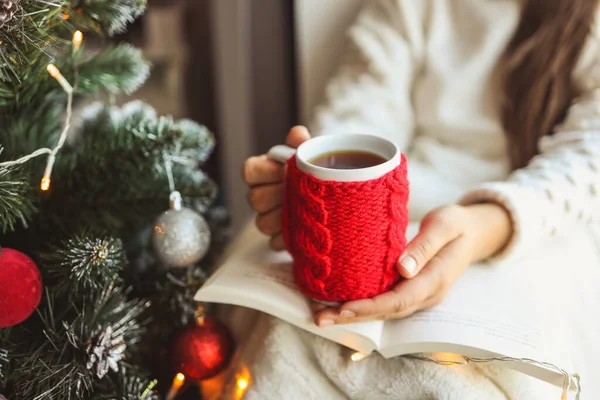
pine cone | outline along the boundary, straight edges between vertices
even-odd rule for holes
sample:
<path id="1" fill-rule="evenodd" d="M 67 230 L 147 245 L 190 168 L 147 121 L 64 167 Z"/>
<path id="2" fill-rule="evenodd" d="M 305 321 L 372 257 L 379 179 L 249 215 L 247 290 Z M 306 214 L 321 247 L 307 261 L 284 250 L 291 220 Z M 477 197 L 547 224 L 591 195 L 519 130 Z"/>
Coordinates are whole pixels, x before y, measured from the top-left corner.
<path id="1" fill-rule="evenodd" d="M 7 23 L 11 21 L 18 9 L 15 0 L 0 0 L 0 29 Z"/>
<path id="2" fill-rule="evenodd" d="M 107 329 L 91 338 L 87 344 L 85 349 L 88 359 L 86 365 L 87 369 L 94 370 L 97 377 L 101 379 L 107 374 L 109 369 L 118 372 L 118 363 L 124 356 L 126 345 L 123 336 L 114 336 L 112 327 L 110 325 Z"/>

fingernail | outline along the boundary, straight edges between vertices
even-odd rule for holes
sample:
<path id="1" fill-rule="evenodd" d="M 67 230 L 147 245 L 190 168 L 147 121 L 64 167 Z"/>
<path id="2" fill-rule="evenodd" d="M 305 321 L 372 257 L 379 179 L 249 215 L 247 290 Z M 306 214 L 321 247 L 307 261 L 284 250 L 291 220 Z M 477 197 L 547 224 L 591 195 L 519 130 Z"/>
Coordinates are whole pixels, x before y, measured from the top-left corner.
<path id="1" fill-rule="evenodd" d="M 322 327 L 330 326 L 335 324 L 335 322 L 331 319 L 323 319 L 319 321 L 319 326 Z"/>
<path id="2" fill-rule="evenodd" d="M 350 310 L 343 310 L 340 312 L 340 316 L 346 318 L 352 318 L 356 317 L 356 313 Z"/>
<path id="3" fill-rule="evenodd" d="M 400 263 L 401 265 L 411 276 L 415 274 L 417 269 L 417 263 L 415 259 L 413 257 L 409 256 L 405 256 L 401 258 Z"/>

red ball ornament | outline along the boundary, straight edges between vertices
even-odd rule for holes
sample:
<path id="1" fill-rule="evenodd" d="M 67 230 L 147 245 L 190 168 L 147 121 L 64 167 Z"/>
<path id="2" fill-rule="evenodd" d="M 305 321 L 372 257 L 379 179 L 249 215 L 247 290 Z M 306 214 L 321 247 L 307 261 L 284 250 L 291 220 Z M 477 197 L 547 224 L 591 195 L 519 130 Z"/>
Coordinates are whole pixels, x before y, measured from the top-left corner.
<path id="1" fill-rule="evenodd" d="M 177 372 L 183 373 L 188 379 L 197 380 L 204 380 L 215 376 L 227 367 L 233 353 L 234 346 L 233 341 L 228 329 L 219 321 L 213 317 L 204 317 L 203 322 L 187 327 L 176 336 L 172 346 L 173 365 Z"/>
<path id="2" fill-rule="evenodd" d="M 4 328 L 19 324 L 29 317 L 36 309 L 40 302 L 42 294 L 42 281 L 40 273 L 34 262 L 26 255 L 16 250 L 2 247 L 0 257 L 0 328 Z"/>

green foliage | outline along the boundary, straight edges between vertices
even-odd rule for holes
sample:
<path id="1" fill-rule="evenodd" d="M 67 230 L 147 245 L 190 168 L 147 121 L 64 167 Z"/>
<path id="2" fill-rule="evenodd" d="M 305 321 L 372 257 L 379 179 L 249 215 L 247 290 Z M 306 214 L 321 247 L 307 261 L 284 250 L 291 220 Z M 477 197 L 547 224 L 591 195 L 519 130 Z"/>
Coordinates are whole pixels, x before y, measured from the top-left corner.
<path id="1" fill-rule="evenodd" d="M 2 50 L 0 54 L 0 81 L 4 81 L 0 88 L 0 98 L 4 98 L 7 92 L 12 88 L 4 83 L 24 84 L 28 82 L 27 75 L 30 70 L 30 66 L 39 62 L 46 63 L 53 58 L 53 54 L 62 54 L 69 46 L 70 36 L 74 30 L 74 26 L 80 29 L 110 35 L 123 32 L 127 24 L 133 21 L 145 11 L 147 0 L 54 0 L 50 1 L 30 0 L 15 0 L 18 10 L 12 19 L 6 24 L 0 28 L 0 39 L 2 43 Z"/>
<path id="2" fill-rule="evenodd" d="M 3 233 L 15 230 L 17 223 L 24 225 L 31 219 L 36 210 L 34 194 L 29 182 L 29 178 L 22 168 L 4 168 L 0 167 L 0 228 Z"/>
<path id="3" fill-rule="evenodd" d="M 147 222 L 148 215 L 156 215 L 168 207 L 169 186 L 164 166 L 164 154 L 177 157 L 185 161 L 185 165 L 175 167 L 177 187 L 185 198 L 194 197 L 207 204 L 212 202 L 216 194 L 216 188 L 213 182 L 198 170 L 198 161 L 203 155 L 201 150 L 192 150 L 199 145 L 212 147 L 213 137 L 208 131 L 189 121 L 179 122 L 167 117 L 158 117 L 151 107 L 136 101 L 119 108 L 96 105 L 90 107 L 83 117 L 80 134 L 76 133 L 77 140 L 71 148 L 65 150 L 57 162 L 52 192 L 47 199 L 47 206 L 57 210 L 51 218 L 69 221 L 68 214 L 77 209 L 79 217 L 75 223 L 113 231 L 137 229 Z M 186 156 L 195 154 L 195 158 L 182 156 L 187 150 Z"/>
<path id="4" fill-rule="evenodd" d="M 26 215 L 21 204 L 0 209 L 9 216 L 20 210 L 29 224 L 26 237 L 47 238 L 27 245 L 42 254 L 38 259 L 48 290 L 44 304 L 38 309 L 39 318 L 32 318 L 0 345 L 10 351 L 12 362 L 8 377 L 10 395 L 12 400 L 44 398 L 136 398 L 146 379 L 136 374 L 125 376 L 122 371 L 100 378 L 87 367 L 86 345 L 107 328 L 123 333 L 129 352 L 141 338 L 142 326 L 137 320 L 150 303 L 131 300 L 132 294 L 123 291 L 121 277 L 128 265 L 120 238 L 131 242 L 131 236 L 147 225 L 168 206 L 169 187 L 164 159 L 172 160 L 175 185 L 184 197 L 185 204 L 203 213 L 208 210 L 216 195 L 216 186 L 198 167 L 206 160 L 214 146 L 214 137 L 207 129 L 191 121 L 158 116 L 154 109 L 140 102 L 133 102 L 120 107 L 93 105 L 84 112 L 78 128 L 72 133 L 75 140 L 62 150 L 55 164 L 51 190 L 42 196 L 38 189 L 40 176 L 29 172 L 43 170 L 43 157 L 7 173 L 3 182 L 0 174 L 0 188 L 22 188 L 24 194 L 15 197 L 15 201 L 28 201 L 42 211 L 37 215 L 32 207 Z M 190 321 L 196 305 L 191 296 L 204 278 L 196 265 L 184 276 L 164 276 L 157 279 L 152 291 L 143 296 L 157 303 L 143 318 L 158 317 L 165 332 L 170 332 Z M 4 159 L 13 159 L 38 147 L 43 143 L 55 141 L 61 123 L 49 120 L 48 115 L 57 116 L 57 108 L 45 102 L 47 106 L 39 108 L 38 122 L 48 120 L 49 127 L 44 128 L 26 118 L 5 116 L 3 120 L 12 130 L 0 130 L 0 136 L 8 145 Z M 0 205 L 11 198 L 0 190 Z M 15 178 L 17 173 L 23 174 L 19 182 Z M 17 131 L 23 140 L 13 137 Z M 59 91 L 56 98 L 64 100 Z M 9 232 L 18 227 L 14 223 Z M 163 341 L 169 336 L 161 335 Z M 108 236 L 97 233 L 108 232 Z"/>
<path id="5" fill-rule="evenodd" d="M 81 95 L 98 94 L 104 93 L 112 95 L 131 94 L 141 87 L 148 77 L 150 72 L 150 64 L 144 59 L 140 50 L 125 43 L 114 46 L 109 46 L 90 55 L 86 53 L 84 47 L 73 53 L 69 51 L 41 58 L 23 68 L 19 82 L 11 81 L 0 81 L 0 107 L 12 107 L 0 115 L 15 117 L 15 113 L 31 117 L 31 112 L 42 114 L 38 109 L 42 106 L 46 108 L 61 106 L 59 111 L 64 112 L 64 94 L 61 88 L 46 70 L 48 63 L 52 62 L 57 65 L 63 75 L 71 83 L 76 85 L 76 93 Z"/>
<path id="6" fill-rule="evenodd" d="M 4 389 L 5 381 L 8 375 L 9 357 L 9 353 L 7 349 L 0 347 L 0 390 Z M 0 343 L 5 343 L 9 333 L 8 329 L 0 330 Z"/>
<path id="7" fill-rule="evenodd" d="M 72 0 L 73 9 L 77 12 L 74 15 L 74 21 L 82 26 L 86 26 L 97 31 L 101 30 L 110 35 L 124 32 L 127 24 L 132 22 L 136 19 L 144 12 L 147 2 L 146 0 L 123 0 L 119 1 L 111 0 Z"/>
<path id="8" fill-rule="evenodd" d="M 96 237 L 90 234 L 82 234 L 63 242 L 60 246 L 52 246 L 49 251 L 41 256 L 46 268 L 47 273 L 52 282 L 55 282 L 55 290 L 64 293 L 69 293 L 76 297 L 99 291 L 117 277 L 127 262 L 122 242 L 119 238 L 109 237 Z"/>
<path id="9" fill-rule="evenodd" d="M 21 0 L 15 2 L 17 6 L 17 11 L 13 18 L 0 28 L 0 37 L 2 49 L 0 53 L 0 80 L 22 82 L 22 71 L 30 64 L 41 58 L 47 58 L 47 53 L 53 48 L 62 48 L 65 42 L 58 35 L 67 30 L 67 23 L 62 17 L 68 4 L 68 0 L 41 1 L 37 0 Z"/>
<path id="10" fill-rule="evenodd" d="M 157 376 L 156 363 L 141 363 L 163 346 L 174 331 L 191 320 L 196 305 L 191 296 L 205 277 L 200 267 L 210 264 L 226 236 L 218 232 L 225 226 L 211 214 L 218 188 L 200 169 L 214 149 L 214 138 L 210 131 L 192 121 L 158 116 L 155 110 L 139 101 L 119 107 L 93 105 L 85 109 L 80 119 L 72 122 L 69 139 L 56 157 L 50 190 L 44 193 L 39 187 L 47 156 L 40 156 L 24 164 L 0 167 L 0 246 L 16 247 L 34 259 L 43 276 L 45 292 L 39 308 L 27 321 L 9 329 L 0 329 L 0 392 L 12 400 L 68 399 L 121 400 L 157 400 L 157 394 L 148 389 L 151 378 Z M 125 43 L 107 47 L 91 54 L 84 47 L 74 51 L 69 39 L 76 28 L 100 34 L 122 33 L 126 24 L 144 11 L 146 0 L 12 0 L 19 6 L 14 17 L 0 29 L 0 163 L 15 160 L 40 148 L 54 148 L 65 123 L 66 93 L 45 68 L 52 61 L 74 88 L 76 106 L 81 96 L 132 94 L 148 78 L 150 68 L 139 50 Z M 205 215 L 213 231 L 213 249 L 203 261 L 183 271 L 169 272 L 150 255 L 148 229 L 156 217 L 167 208 L 170 189 L 165 160 L 172 164 L 173 180 L 187 207 Z M 135 272 L 142 254 L 148 255 L 150 275 Z"/>
<path id="11" fill-rule="evenodd" d="M 97 391 L 93 394 L 92 400 L 159 400 L 160 398 L 156 392 L 152 388 L 153 384 L 143 375 L 139 372 L 125 367 L 121 367 L 118 373 L 110 373 L 111 384 L 107 387 L 99 387 Z"/>
<path id="12" fill-rule="evenodd" d="M 32 330 L 28 336 L 13 340 L 14 354 L 22 354 L 14 358 L 15 368 L 13 374 L 19 378 L 14 381 L 14 400 L 24 400 L 53 398 L 62 399 L 87 399 L 92 392 L 94 385 L 101 380 L 87 364 L 89 357 L 86 347 L 96 336 L 110 328 L 115 335 L 122 336 L 127 346 L 127 351 L 131 351 L 139 341 L 144 330 L 143 326 L 137 319 L 148 306 L 148 302 L 126 301 L 126 294 L 114 281 L 101 291 L 90 296 L 81 309 L 72 303 L 65 303 L 51 293 L 46 292 L 46 302 L 39 307 L 39 322 L 44 329 L 43 336 Z"/>
<path id="13" fill-rule="evenodd" d="M 81 94 L 85 94 L 103 92 L 114 95 L 125 94 L 129 95 L 138 89 L 148 78 L 150 71 L 150 66 L 144 59 L 141 51 L 128 44 L 120 44 L 120 45 L 108 48 L 77 64 L 78 71 L 77 92 Z"/>

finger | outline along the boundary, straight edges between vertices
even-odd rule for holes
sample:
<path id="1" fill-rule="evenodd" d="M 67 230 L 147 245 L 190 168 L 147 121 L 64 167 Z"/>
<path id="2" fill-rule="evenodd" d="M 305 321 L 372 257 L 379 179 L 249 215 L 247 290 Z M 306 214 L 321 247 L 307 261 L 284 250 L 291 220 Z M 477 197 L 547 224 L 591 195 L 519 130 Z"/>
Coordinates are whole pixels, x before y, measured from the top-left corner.
<path id="1" fill-rule="evenodd" d="M 265 213 L 274 209 L 282 204 L 284 188 L 282 183 L 252 187 L 248 193 L 248 201 L 255 211 L 259 213 Z"/>
<path id="2" fill-rule="evenodd" d="M 460 235 L 460 229 L 458 229 L 464 221 L 459 221 L 459 215 L 450 209 L 443 208 L 432 212 L 425 217 L 421 224 L 420 230 L 418 234 L 406 247 L 405 251 L 398 261 L 397 267 L 400 274 L 406 278 L 414 278 L 422 269 L 441 249 Z"/>
<path id="3" fill-rule="evenodd" d="M 316 314 L 317 313 L 327 308 L 328 308 L 328 306 L 324 304 L 315 301 L 311 301 L 311 305 L 310 305 L 312 312 Z"/>
<path id="4" fill-rule="evenodd" d="M 282 182 L 284 178 L 285 170 L 284 166 L 282 164 L 270 159 L 265 155 L 261 155 L 248 158 L 244 163 L 242 173 L 244 181 L 251 186 L 277 183 Z"/>
<path id="5" fill-rule="evenodd" d="M 437 285 L 441 291 L 447 291 L 454 282 L 460 277 L 471 262 L 470 253 L 464 250 L 470 246 L 464 243 L 468 240 L 465 236 L 461 236 L 446 246 L 434 257 L 433 257 L 425 267 L 429 274 L 433 274 Z"/>
<path id="6" fill-rule="evenodd" d="M 432 286 L 430 274 L 423 273 L 413 279 L 402 281 L 390 291 L 381 294 L 372 298 L 353 301 L 343 304 L 340 308 L 340 315 L 354 315 L 359 318 L 365 317 L 375 319 L 387 319 L 393 316 L 400 318 L 414 313 L 420 306 L 425 301 L 432 295 L 437 288 Z"/>
<path id="7" fill-rule="evenodd" d="M 334 308 L 326 307 L 319 310 L 312 310 L 315 314 L 315 322 L 318 326 L 323 327 L 330 326 L 336 324 L 342 324 L 347 323 L 348 318 L 340 316 L 339 310 Z"/>
<path id="8" fill-rule="evenodd" d="M 409 291 L 401 297 L 397 292 L 393 291 L 387 292 L 375 297 L 348 302 L 342 305 L 339 309 L 329 308 L 319 311 L 315 316 L 316 323 L 320 326 L 326 326 L 336 324 L 342 324 L 359 322 L 371 320 L 385 320 L 393 317 L 400 318 L 412 314 L 418 309 L 418 305 L 429 297 L 425 290 L 419 290 L 419 283 L 415 284 L 416 280 L 402 281 L 398 286 L 414 285 L 418 287 L 413 291 Z"/>
<path id="9" fill-rule="evenodd" d="M 259 214 L 256 219 L 256 225 L 261 232 L 267 235 L 272 236 L 280 232 L 281 230 L 281 207 L 274 210 L 264 214 Z"/>
<path id="10" fill-rule="evenodd" d="M 301 144 L 306 141 L 310 139 L 310 134 L 307 128 L 303 126 L 294 126 L 289 132 L 286 139 L 286 145 L 291 147 L 296 148 Z"/>
<path id="11" fill-rule="evenodd" d="M 286 248 L 283 238 L 282 234 L 278 233 L 270 238 L 269 245 L 272 250 L 279 251 L 285 250 Z"/>
<path id="12" fill-rule="evenodd" d="M 433 307 L 441 303 L 443 296 L 434 296 L 429 297 L 417 306 L 411 307 L 399 314 L 387 314 L 367 315 L 352 317 L 346 317 L 342 316 L 340 311 L 333 308 L 324 309 L 316 312 L 315 319 L 315 323 L 319 326 L 324 326 L 339 325 L 353 323 L 367 322 L 375 320 L 384 320 L 405 318 L 419 311 Z"/>

